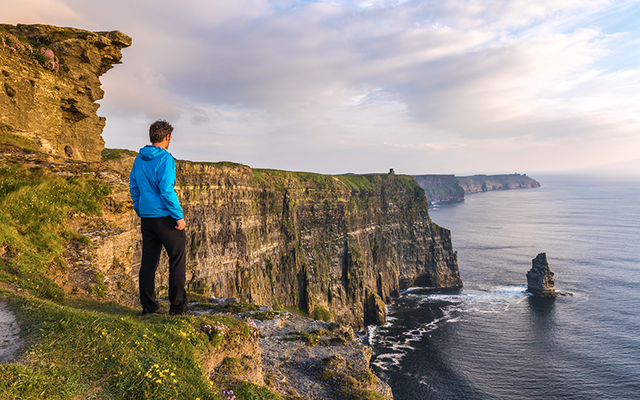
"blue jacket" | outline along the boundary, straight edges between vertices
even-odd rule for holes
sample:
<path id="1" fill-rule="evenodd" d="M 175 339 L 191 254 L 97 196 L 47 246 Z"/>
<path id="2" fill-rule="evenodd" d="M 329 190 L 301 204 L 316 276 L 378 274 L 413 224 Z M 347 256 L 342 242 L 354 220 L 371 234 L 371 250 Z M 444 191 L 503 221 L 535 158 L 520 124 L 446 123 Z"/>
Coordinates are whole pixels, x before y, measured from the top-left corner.
<path id="1" fill-rule="evenodd" d="M 130 176 L 130 192 L 136 214 L 141 217 L 165 217 L 170 216 L 176 220 L 183 219 L 183 211 L 174 188 L 175 182 L 175 160 L 169 152 L 156 146 L 147 145 L 141 149 L 135 160 Z"/>

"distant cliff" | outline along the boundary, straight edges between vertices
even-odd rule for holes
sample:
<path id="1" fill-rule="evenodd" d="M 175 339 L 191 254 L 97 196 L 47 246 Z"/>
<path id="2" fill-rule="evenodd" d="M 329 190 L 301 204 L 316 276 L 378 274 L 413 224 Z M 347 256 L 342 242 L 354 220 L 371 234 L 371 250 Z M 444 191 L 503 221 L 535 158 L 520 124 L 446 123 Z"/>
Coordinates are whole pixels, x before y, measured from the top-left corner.
<path id="1" fill-rule="evenodd" d="M 411 177 L 399 175 L 364 175 L 332 176 L 309 173 L 251 169 L 247 166 L 229 163 L 198 163 L 179 161 L 177 165 L 177 189 L 188 225 L 188 283 L 191 289 L 216 296 L 238 298 L 244 301 L 277 306 L 295 306 L 311 315 L 329 317 L 358 326 L 378 322 L 379 306 L 376 297 L 388 303 L 400 290 L 413 286 L 446 287 L 461 286 L 456 256 L 452 248 L 450 232 L 430 221 L 425 194 Z M 124 184 L 119 184 L 113 198 L 121 211 L 111 216 L 112 220 L 129 221 L 120 234 L 103 236 L 104 225 L 98 230 L 81 232 L 92 237 L 97 248 L 93 263 L 116 286 L 123 268 L 133 281 L 139 268 L 141 244 L 135 219 L 131 211 Z M 126 172 L 132 156 L 125 151 L 110 163 Z M 158 282 L 161 287 L 167 279 L 164 268 Z"/>
<path id="2" fill-rule="evenodd" d="M 517 173 L 508 175 L 478 175 L 462 177 L 457 177 L 453 175 L 415 175 L 414 177 L 417 183 L 424 189 L 429 202 L 433 203 L 463 201 L 465 193 L 472 193 L 496 190 L 503 190 L 541 187 L 536 180 Z"/>
<path id="3" fill-rule="evenodd" d="M 526 176 L 526 174 L 516 174 L 500 175 L 478 175 L 463 177 L 457 177 L 461 187 L 464 189 L 465 193 L 472 193 L 496 190 L 521 189 L 526 188 L 536 188 L 541 186 L 536 180 Z"/>
<path id="4" fill-rule="evenodd" d="M 131 45 L 131 38 L 118 31 L 108 32 L 91 32 L 73 28 L 62 28 L 45 25 L 12 25 L 0 24 L 0 81 L 0 134 L 16 135 L 32 142 L 35 149 L 50 154 L 76 160 L 99 161 L 104 142 L 101 136 L 106 119 L 95 114 L 99 106 L 96 101 L 103 98 L 104 93 L 100 87 L 99 77 L 121 61 L 121 49 Z"/>
<path id="5" fill-rule="evenodd" d="M 464 190 L 460 185 L 457 178 L 453 175 L 415 175 L 414 178 L 416 181 L 425 191 L 428 201 L 432 203 L 443 202 L 451 202 L 464 200 Z"/>

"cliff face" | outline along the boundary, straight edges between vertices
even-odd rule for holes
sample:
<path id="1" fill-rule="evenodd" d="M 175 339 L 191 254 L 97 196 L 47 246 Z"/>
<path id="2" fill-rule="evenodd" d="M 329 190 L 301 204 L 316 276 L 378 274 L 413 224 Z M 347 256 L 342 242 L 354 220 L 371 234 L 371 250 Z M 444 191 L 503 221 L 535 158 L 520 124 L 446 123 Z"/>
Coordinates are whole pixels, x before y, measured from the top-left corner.
<path id="1" fill-rule="evenodd" d="M 268 170 L 253 170 L 247 166 L 221 163 L 197 163 L 178 161 L 177 166 L 177 189 L 188 225 L 188 285 L 193 290 L 221 297 L 235 297 L 244 301 L 267 305 L 294 306 L 320 318 L 331 318 L 360 326 L 369 321 L 379 322 L 381 311 L 376 295 L 388 303 L 402 289 L 413 286 L 446 287 L 462 285 L 449 231 L 434 224 L 429 218 L 427 202 L 423 192 L 411 177 L 390 175 L 335 176 Z M 100 234 L 105 230 L 82 231 L 93 239 L 97 249 L 93 263 L 114 287 L 124 269 L 134 288 L 140 261 L 141 245 L 136 218 L 132 213 L 124 178 L 113 193 L 112 208 L 121 210 L 109 216 L 113 234 Z M 161 293 L 166 292 L 167 270 L 164 262 L 157 283 Z M 126 172 L 130 163 L 119 161 L 118 165 Z"/>
<path id="2" fill-rule="evenodd" d="M 416 181 L 425 191 L 428 201 L 432 203 L 443 202 L 452 202 L 464 200 L 464 190 L 460 185 L 457 178 L 453 175 L 415 175 L 413 176 Z"/>
<path id="3" fill-rule="evenodd" d="M 458 180 L 465 193 L 472 193 L 496 190 L 521 189 L 524 188 L 535 188 L 540 187 L 540 184 L 535 180 L 524 175 L 515 173 L 517 174 L 497 175 L 478 175 L 463 177 L 457 177 Z"/>
<path id="4" fill-rule="evenodd" d="M 0 25 L 0 63 L 2 86 L 0 93 L 0 133 L 8 133 L 24 137 L 33 141 L 37 150 L 47 153 L 76 160 L 99 161 L 104 142 L 101 136 L 106 119 L 95 114 L 99 106 L 96 101 L 103 98 L 104 93 L 100 87 L 99 77 L 122 60 L 121 50 L 131 45 L 131 38 L 119 32 L 92 32 L 71 28 L 62 28 L 44 25 Z"/>

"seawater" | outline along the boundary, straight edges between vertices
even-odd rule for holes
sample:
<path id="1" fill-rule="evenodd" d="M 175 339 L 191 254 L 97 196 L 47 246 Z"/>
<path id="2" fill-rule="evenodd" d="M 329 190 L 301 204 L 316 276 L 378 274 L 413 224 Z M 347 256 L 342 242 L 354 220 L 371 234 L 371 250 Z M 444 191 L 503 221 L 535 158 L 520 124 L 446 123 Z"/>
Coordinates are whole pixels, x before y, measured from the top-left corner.
<path id="1" fill-rule="evenodd" d="M 467 195 L 464 202 L 433 206 L 429 214 L 436 223 L 451 230 L 464 289 L 458 290 L 432 290 L 415 288 L 406 291 L 388 309 L 390 320 L 388 326 L 376 328 L 370 336 L 375 353 L 371 363 L 379 376 L 391 385 L 395 399 L 640 399 L 640 177 L 536 176 L 542 187 L 534 189 L 499 191 Z M 526 295 L 526 273 L 531 267 L 531 261 L 539 252 L 545 252 L 556 279 L 556 289 L 574 293 L 546 301 Z"/>

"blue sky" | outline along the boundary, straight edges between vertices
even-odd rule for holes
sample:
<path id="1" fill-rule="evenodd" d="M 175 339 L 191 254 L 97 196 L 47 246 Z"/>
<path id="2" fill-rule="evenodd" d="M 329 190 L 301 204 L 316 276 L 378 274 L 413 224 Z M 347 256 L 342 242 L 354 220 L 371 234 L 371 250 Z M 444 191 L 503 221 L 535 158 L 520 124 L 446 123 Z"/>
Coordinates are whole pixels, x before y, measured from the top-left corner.
<path id="1" fill-rule="evenodd" d="M 40 23 L 94 30 L 119 30 L 133 37 L 133 47 L 123 50 L 124 61 L 101 78 L 106 93 L 98 113 L 108 119 L 103 136 L 109 147 L 136 149 L 144 145 L 149 122 L 164 117 L 177 128 L 170 151 L 178 158 L 207 161 L 229 160 L 256 167 L 334 173 L 386 172 L 391 166 L 399 173 L 527 173 L 612 168 L 640 169 L 640 30 L 638 1 L 579 0 L 468 0 L 422 1 L 400 0 L 309 1 L 287 0 L 181 1 L 3 0 L 3 23 Z"/>

